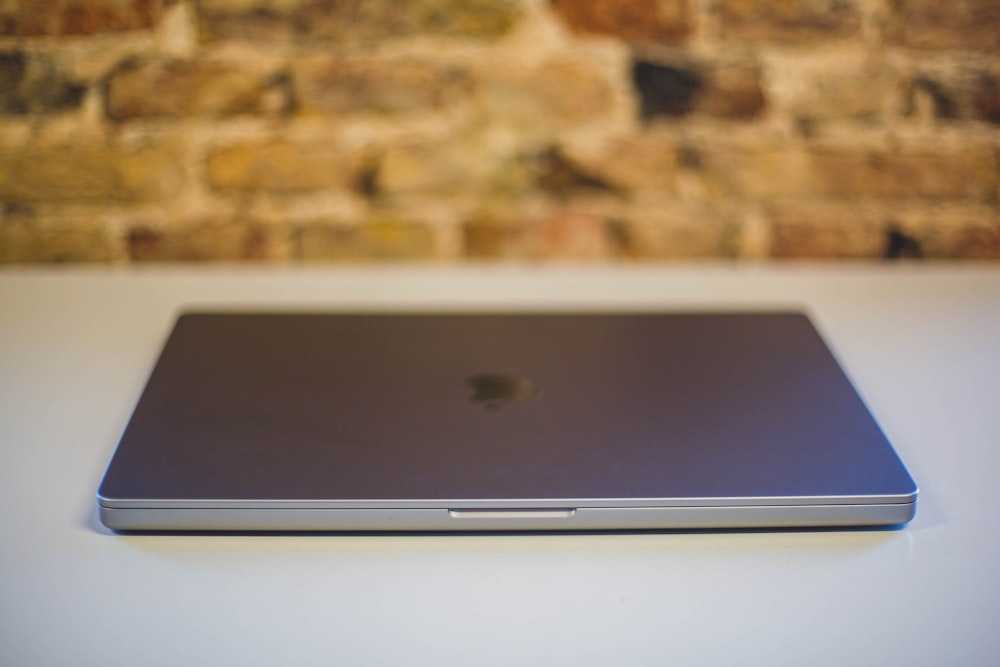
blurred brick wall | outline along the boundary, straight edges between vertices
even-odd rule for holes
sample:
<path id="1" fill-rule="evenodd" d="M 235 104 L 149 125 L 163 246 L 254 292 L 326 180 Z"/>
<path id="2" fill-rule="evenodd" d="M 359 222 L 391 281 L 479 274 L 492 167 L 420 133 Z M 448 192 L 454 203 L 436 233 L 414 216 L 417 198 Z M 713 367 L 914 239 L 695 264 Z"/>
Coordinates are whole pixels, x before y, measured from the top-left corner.
<path id="1" fill-rule="evenodd" d="M 851 257 L 1000 258 L 1000 2 L 984 0 L 192 0 L 4 0 L 0 8 L 0 262 L 69 261 L 129 262 L 187 260 L 360 261 L 372 259 L 615 259 Z"/>

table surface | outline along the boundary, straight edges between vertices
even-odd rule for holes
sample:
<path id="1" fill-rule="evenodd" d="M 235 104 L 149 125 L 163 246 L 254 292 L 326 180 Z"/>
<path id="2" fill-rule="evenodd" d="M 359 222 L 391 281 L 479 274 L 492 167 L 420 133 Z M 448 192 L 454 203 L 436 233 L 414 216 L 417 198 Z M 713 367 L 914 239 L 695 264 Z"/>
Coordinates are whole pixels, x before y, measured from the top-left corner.
<path id="1" fill-rule="evenodd" d="M 664 267 L 404 266 L 341 268 L 201 267 L 0 269 L 0 663 L 7 665 L 534 665 L 994 665 L 1000 652 L 1000 526 L 994 506 L 1000 460 L 1000 266 L 906 265 L 685 265 Z M 115 535 L 99 524 L 94 499 L 99 480 L 178 308 L 195 305 L 309 309 L 690 309 L 806 307 L 922 488 L 914 522 L 899 530 L 482 534 Z"/>

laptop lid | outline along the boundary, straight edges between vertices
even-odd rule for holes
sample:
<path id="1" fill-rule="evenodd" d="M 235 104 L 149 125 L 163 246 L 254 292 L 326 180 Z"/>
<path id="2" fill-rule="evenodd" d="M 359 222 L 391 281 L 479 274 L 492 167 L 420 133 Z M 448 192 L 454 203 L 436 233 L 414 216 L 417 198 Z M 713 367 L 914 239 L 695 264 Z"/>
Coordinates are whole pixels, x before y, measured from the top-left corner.
<path id="1" fill-rule="evenodd" d="M 129 422 L 98 492 L 102 521 L 116 530 L 412 530 L 693 528 L 899 524 L 914 516 L 917 487 L 808 318 L 797 313 L 637 314 L 385 314 L 193 313 L 180 316 Z"/>

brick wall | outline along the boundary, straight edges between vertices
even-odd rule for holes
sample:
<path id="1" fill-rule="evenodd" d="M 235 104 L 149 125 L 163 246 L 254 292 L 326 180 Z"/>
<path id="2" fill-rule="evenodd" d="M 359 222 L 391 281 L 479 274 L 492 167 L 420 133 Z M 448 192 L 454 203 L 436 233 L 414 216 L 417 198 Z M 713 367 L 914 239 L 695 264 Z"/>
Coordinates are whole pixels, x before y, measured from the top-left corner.
<path id="1" fill-rule="evenodd" d="M 4 0 L 0 10 L 0 262 L 71 261 L 130 262 L 187 260 L 354 261 L 376 259 L 487 259 L 861 258 L 1000 258 L 1000 3 L 988 0 L 341 0 Z"/>

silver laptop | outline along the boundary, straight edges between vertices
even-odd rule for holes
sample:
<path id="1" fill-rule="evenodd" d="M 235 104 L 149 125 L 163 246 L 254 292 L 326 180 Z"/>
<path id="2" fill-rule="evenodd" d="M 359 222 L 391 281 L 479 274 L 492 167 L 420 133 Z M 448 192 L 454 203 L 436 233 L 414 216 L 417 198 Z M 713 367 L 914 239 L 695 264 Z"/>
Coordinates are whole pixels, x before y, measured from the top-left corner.
<path id="1" fill-rule="evenodd" d="M 917 494 L 915 483 L 807 317 L 796 313 L 634 314 L 296 314 L 189 313 L 179 317 L 119 443 L 98 493 L 101 521 L 114 530 L 362 531 L 671 529 L 899 525 L 914 517 Z"/>

